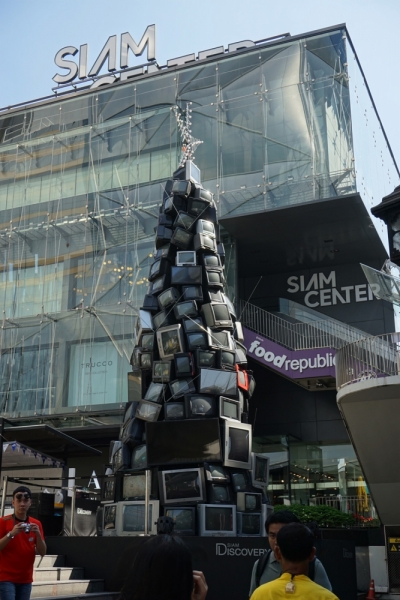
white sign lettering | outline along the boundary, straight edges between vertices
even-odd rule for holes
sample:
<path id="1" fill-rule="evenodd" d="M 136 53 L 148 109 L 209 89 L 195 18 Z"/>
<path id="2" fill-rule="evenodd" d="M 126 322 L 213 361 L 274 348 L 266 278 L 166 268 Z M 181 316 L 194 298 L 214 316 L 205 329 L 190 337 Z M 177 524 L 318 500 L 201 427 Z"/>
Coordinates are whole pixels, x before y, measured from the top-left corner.
<path id="1" fill-rule="evenodd" d="M 221 543 L 216 543 L 216 556 L 241 556 L 260 557 L 268 551 L 263 548 L 241 548 L 238 543 L 231 543 L 227 544 Z"/>

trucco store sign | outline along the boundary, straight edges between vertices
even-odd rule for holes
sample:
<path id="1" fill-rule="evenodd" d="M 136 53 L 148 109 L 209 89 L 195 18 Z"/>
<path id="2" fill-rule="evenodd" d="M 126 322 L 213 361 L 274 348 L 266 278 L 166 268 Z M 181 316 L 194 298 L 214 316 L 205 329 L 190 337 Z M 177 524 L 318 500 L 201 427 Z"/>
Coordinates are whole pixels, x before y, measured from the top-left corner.
<path id="1" fill-rule="evenodd" d="M 313 378 L 330 376 L 335 377 L 335 350 L 331 348 L 326 348 L 292 351 L 287 349 L 272 341 L 267 339 L 252 331 L 244 327 L 244 344 L 247 350 L 247 354 L 258 362 L 287 377 L 292 379 Z"/>

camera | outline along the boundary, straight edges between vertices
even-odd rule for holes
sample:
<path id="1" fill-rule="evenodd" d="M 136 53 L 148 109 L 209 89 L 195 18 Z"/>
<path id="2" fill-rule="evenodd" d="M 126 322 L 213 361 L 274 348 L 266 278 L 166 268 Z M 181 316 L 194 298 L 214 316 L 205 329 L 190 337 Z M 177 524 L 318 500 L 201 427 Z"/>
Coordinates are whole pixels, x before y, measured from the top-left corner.
<path id="1" fill-rule="evenodd" d="M 31 525 L 30 523 L 26 523 L 25 525 L 24 523 L 25 529 L 25 533 L 27 534 L 29 533 L 31 529 Z"/>

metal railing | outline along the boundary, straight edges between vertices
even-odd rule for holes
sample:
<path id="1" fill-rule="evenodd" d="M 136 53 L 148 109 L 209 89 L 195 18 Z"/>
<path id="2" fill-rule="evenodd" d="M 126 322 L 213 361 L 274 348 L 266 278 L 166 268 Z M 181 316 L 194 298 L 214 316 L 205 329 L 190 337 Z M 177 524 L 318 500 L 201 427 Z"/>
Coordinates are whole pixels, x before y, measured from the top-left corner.
<path id="1" fill-rule="evenodd" d="M 338 390 L 349 384 L 365 380 L 398 375 L 400 374 L 400 333 L 393 333 L 372 337 L 364 338 L 356 342 L 350 343 L 339 350 L 336 355 L 336 381 Z"/>
<path id="2" fill-rule="evenodd" d="M 278 316 L 239 299 L 238 313 L 242 325 L 291 350 L 303 350 L 327 347 L 337 349 L 341 348 L 350 342 L 354 342 L 364 338 L 365 334 L 348 325 L 327 319 L 305 323 L 293 323 Z"/>
<path id="3" fill-rule="evenodd" d="M 373 524 L 371 521 L 379 519 L 374 505 L 370 496 L 355 496 L 339 495 L 335 497 L 330 496 L 318 497 L 310 499 L 310 504 L 317 506 L 326 505 L 337 509 L 344 513 L 352 515 L 360 526 L 376 525 L 376 520 Z"/>

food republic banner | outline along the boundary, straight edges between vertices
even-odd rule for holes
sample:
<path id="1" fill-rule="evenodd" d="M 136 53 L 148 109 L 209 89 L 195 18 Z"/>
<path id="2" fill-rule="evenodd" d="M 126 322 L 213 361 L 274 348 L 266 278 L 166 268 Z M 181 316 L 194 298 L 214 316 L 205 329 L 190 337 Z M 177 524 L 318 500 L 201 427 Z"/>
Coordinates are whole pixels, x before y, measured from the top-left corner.
<path id="1" fill-rule="evenodd" d="M 244 344 L 247 350 L 247 354 L 261 364 L 291 379 L 314 378 L 330 376 L 335 377 L 335 350 L 331 348 L 322 348 L 306 350 L 289 350 L 278 344 L 244 327 Z"/>

